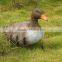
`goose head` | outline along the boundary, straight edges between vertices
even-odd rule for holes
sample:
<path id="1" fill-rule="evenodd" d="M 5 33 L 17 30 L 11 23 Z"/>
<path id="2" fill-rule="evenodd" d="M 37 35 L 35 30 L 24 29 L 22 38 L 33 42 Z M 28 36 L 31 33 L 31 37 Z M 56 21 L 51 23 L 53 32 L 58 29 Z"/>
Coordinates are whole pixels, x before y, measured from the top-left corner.
<path id="1" fill-rule="evenodd" d="M 43 20 L 48 21 L 48 18 L 45 14 L 45 12 L 39 9 L 35 9 L 32 11 L 31 18 L 31 19 L 36 21 L 37 20 L 38 22 L 38 19 L 42 19 Z"/>

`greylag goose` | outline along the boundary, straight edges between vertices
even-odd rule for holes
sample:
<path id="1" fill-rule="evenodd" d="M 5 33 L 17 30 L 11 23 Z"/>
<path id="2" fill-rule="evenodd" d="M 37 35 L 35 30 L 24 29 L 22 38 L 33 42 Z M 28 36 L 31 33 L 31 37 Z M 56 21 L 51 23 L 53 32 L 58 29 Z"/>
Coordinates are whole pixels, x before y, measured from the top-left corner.
<path id="1" fill-rule="evenodd" d="M 23 46 L 27 46 L 33 44 L 37 42 L 41 39 L 42 39 L 44 33 L 40 26 L 38 22 L 38 19 L 42 19 L 47 21 L 48 18 L 44 15 L 44 12 L 39 9 L 34 9 L 32 12 L 31 16 L 31 20 L 27 22 L 17 23 L 7 27 L 6 33 L 5 33 L 7 37 L 8 41 L 9 39 L 11 43 L 15 43 L 16 45 Z"/>

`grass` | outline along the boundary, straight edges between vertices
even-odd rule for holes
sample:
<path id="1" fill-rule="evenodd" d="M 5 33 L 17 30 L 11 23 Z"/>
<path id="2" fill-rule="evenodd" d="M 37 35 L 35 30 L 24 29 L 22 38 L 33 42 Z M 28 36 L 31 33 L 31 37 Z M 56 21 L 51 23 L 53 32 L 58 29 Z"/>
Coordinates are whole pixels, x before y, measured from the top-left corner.
<path id="1" fill-rule="evenodd" d="M 23 47 L 11 46 L 11 45 L 7 40 L 4 34 L 2 33 L 0 33 L 0 62 L 62 62 L 62 32 L 46 32 L 45 35 L 45 37 L 37 43 L 29 47 L 25 47 L 21 48 Z M 40 21 L 39 19 L 39 24 L 43 27 L 47 28 L 50 27 L 62 27 L 62 11 L 61 13 L 62 8 L 61 1 L 59 2 L 54 3 L 56 2 L 53 3 L 55 4 L 51 3 L 53 2 L 52 0 L 49 4 L 49 2 L 42 2 L 42 5 L 40 2 L 39 5 L 40 9 L 42 7 L 43 10 L 46 10 L 47 13 L 49 18 L 48 22 L 42 21 L 44 20 Z M 30 10 L 25 9 L 21 9 L 21 10 L 8 11 L 4 12 L 0 12 L 0 27 L 3 26 L 1 27 L 7 26 L 14 23 L 20 22 L 24 22 L 26 19 L 26 21 L 30 19 L 31 10 L 30 12 L 31 8 Z M 43 41 L 44 49 L 41 48 L 41 47 Z M 57 0 L 53 0 L 55 1 L 56 1 Z M 49 1 L 51 0 L 47 0 Z M 45 3 L 45 5 L 43 4 Z M 55 3 L 59 3 L 57 4 Z"/>

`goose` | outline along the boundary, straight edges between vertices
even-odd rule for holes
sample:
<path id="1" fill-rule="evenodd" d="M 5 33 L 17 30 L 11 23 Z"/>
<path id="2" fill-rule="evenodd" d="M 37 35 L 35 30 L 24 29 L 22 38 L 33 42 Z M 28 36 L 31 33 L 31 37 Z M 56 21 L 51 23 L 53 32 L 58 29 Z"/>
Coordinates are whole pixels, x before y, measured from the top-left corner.
<path id="1" fill-rule="evenodd" d="M 12 24 L 12 25 L 7 27 L 6 29 L 6 33 L 5 34 L 7 38 L 10 42 L 20 46 L 26 46 L 31 45 L 38 42 L 40 40 L 41 40 L 44 35 L 44 32 L 41 28 L 41 27 L 38 22 L 38 19 L 42 19 L 46 21 L 48 20 L 48 18 L 44 13 L 44 12 L 39 9 L 38 10 L 37 8 L 33 10 L 31 14 L 31 20 L 26 22 L 18 23 Z"/>

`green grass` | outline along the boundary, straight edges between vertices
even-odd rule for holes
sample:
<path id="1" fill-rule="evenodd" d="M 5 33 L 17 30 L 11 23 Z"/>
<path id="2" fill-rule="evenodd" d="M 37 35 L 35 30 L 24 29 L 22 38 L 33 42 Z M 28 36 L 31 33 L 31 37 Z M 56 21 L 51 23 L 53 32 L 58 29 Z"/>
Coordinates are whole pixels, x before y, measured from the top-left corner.
<path id="1" fill-rule="evenodd" d="M 12 46 L 9 41 L 8 42 L 4 34 L 2 33 L 0 33 L 0 62 L 62 62 L 62 32 L 46 32 L 45 35 L 45 37 L 37 43 L 33 45 L 28 47 L 25 47 L 21 48 L 23 47 Z M 43 27 L 47 28 L 50 27 L 62 27 L 62 5 L 61 3 L 62 1 L 56 2 L 55 2 L 56 0 L 49 2 L 51 0 L 46 0 L 48 1 L 43 1 L 41 5 L 41 1 L 38 6 L 40 8 L 42 7 L 43 10 L 47 12 L 45 13 L 47 13 L 49 18 L 48 22 L 42 20 L 41 22 L 39 19 L 39 24 Z M 31 10 L 29 5 L 28 9 L 15 10 L 13 11 L 0 12 L 0 27 L 3 26 L 1 27 L 7 26 L 11 24 L 19 22 L 23 22 L 29 20 L 30 18 Z M 44 49 L 41 48 L 41 47 L 43 41 Z"/>

